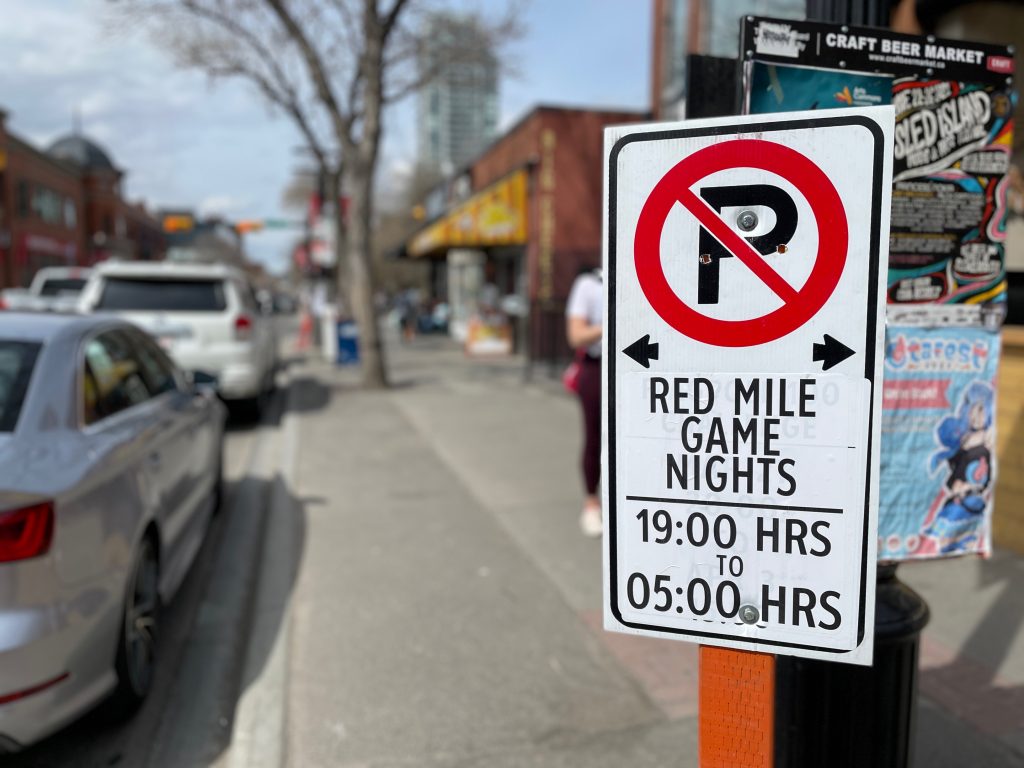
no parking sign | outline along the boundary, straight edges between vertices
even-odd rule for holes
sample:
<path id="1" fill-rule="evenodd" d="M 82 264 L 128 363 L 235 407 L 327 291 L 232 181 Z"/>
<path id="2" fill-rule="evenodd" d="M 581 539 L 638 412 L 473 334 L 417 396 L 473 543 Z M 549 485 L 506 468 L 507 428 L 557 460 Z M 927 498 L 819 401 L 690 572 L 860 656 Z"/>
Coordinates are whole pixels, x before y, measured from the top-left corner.
<path id="1" fill-rule="evenodd" d="M 864 664 L 871 663 L 883 320 L 892 160 L 893 110 L 879 107 L 609 128 L 606 132 L 605 510 L 605 624 L 608 629 L 730 647 Z"/>

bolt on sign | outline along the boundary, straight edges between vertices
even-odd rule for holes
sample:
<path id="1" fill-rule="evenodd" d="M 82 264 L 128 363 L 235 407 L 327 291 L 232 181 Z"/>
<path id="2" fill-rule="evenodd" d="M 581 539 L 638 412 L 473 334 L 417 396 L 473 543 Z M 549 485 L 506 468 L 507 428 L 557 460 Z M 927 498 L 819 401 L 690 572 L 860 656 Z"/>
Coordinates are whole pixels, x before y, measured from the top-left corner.
<path id="1" fill-rule="evenodd" d="M 881 374 L 894 114 L 889 106 L 608 128 L 606 132 L 605 259 L 607 315 L 605 341 L 605 628 L 612 630 L 726 647 L 870 665 L 874 614 Z"/>

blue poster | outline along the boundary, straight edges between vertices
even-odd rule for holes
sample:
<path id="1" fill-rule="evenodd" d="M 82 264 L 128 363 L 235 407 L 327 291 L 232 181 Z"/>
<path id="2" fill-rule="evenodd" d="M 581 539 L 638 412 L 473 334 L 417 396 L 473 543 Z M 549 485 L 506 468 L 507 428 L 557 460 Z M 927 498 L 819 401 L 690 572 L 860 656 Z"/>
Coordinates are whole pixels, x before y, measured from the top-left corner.
<path id="1" fill-rule="evenodd" d="M 893 80 L 892 76 L 768 64 L 754 61 L 753 65 L 747 112 L 751 114 L 818 109 L 883 105 L 891 103 Z"/>
<path id="2" fill-rule="evenodd" d="M 980 328 L 960 327 L 931 328 L 890 326 L 886 333 L 883 392 L 878 559 L 883 560 L 904 560 L 974 553 L 988 555 L 991 549 L 991 519 L 995 478 L 995 414 L 999 335 Z"/>

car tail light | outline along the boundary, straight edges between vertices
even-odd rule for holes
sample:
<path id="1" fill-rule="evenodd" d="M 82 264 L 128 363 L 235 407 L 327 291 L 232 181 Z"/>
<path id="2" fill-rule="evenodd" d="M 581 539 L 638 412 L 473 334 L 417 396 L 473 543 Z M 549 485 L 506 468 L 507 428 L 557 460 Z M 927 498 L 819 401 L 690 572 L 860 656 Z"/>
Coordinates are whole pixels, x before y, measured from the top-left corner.
<path id="1" fill-rule="evenodd" d="M 52 540 L 54 517 L 54 506 L 52 502 L 44 502 L 16 509 L 0 512 L 0 563 L 23 560 L 40 556 L 48 551 Z"/>
<path id="2" fill-rule="evenodd" d="M 252 319 L 247 315 L 243 315 L 236 316 L 235 323 L 235 338 L 238 340 L 246 340 L 250 337 L 252 330 Z"/>

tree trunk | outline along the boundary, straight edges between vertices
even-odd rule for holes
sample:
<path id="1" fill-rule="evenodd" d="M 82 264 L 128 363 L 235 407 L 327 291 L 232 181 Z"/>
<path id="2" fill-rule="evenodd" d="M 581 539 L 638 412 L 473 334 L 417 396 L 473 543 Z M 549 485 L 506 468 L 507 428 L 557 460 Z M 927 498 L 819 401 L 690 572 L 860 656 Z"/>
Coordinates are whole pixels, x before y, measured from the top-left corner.
<path id="1" fill-rule="evenodd" d="M 351 286 L 351 279 L 348 261 L 348 218 L 342 206 L 342 170 L 338 168 L 326 168 L 321 170 L 324 180 L 322 189 L 324 197 L 320 204 L 329 205 L 333 201 L 331 208 L 335 233 L 334 245 L 335 267 L 335 283 L 336 299 L 343 315 L 352 311 Z"/>
<path id="2" fill-rule="evenodd" d="M 348 232 L 349 236 L 348 266 L 351 283 L 349 293 L 353 312 L 359 327 L 363 385 L 367 388 L 377 389 L 388 387 L 388 381 L 381 335 L 374 300 L 375 289 L 371 261 L 371 243 L 373 176 L 372 169 L 358 166 L 351 171 L 352 191 Z"/>
<path id="3" fill-rule="evenodd" d="M 352 282 L 351 293 L 354 314 L 359 325 L 364 387 L 369 388 L 386 388 L 388 381 L 382 341 L 374 304 L 375 282 L 372 266 L 371 247 L 374 195 L 374 174 L 376 170 L 381 132 L 381 112 L 383 105 L 383 61 L 385 29 L 378 14 L 377 0 L 364 0 L 362 20 L 365 46 L 360 58 L 360 70 L 364 79 L 361 134 L 355 141 L 350 133 L 339 136 L 348 175 L 352 182 L 352 195 L 349 226 L 349 264 Z"/>

